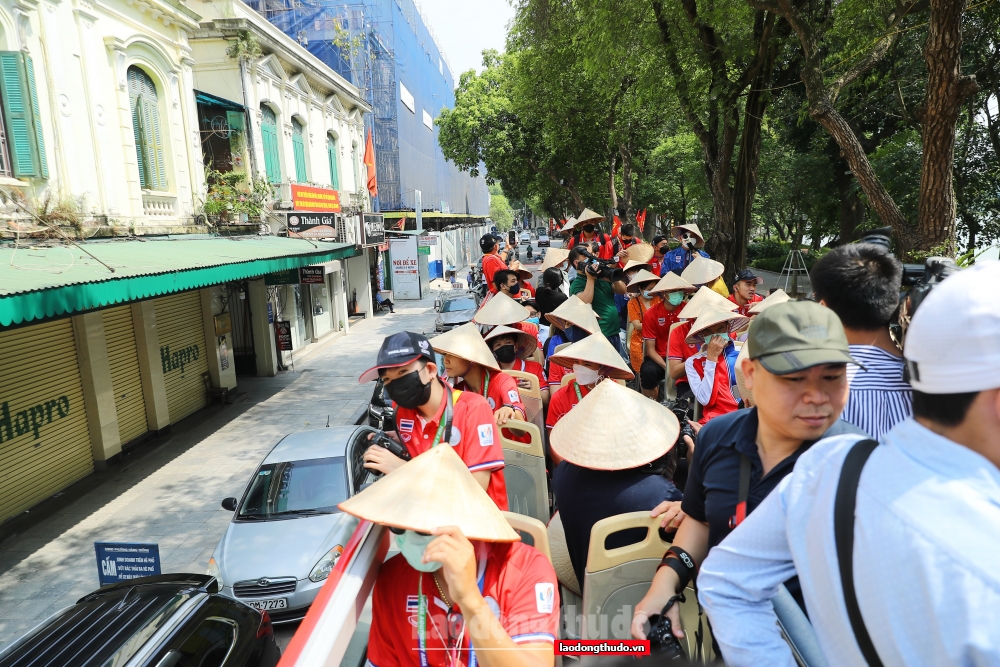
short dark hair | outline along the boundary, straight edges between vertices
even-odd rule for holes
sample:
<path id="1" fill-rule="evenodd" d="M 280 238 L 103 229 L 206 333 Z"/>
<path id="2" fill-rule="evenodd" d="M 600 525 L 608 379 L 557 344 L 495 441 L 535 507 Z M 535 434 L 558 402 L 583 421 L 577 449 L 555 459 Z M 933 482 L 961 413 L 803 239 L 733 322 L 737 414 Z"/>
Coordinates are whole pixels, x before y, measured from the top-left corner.
<path id="1" fill-rule="evenodd" d="M 658 245 L 665 240 L 667 238 L 661 235 L 658 235 L 653 237 L 651 245 L 652 243 L 653 247 Z"/>
<path id="2" fill-rule="evenodd" d="M 506 285 L 510 276 L 520 279 L 518 275 L 515 271 L 509 270 L 500 270 L 495 273 L 492 280 L 493 284 L 498 290 L 502 290 Z"/>
<path id="3" fill-rule="evenodd" d="M 584 243 L 571 249 L 568 257 L 568 261 L 571 266 L 573 265 L 582 258 L 587 257 L 582 253 L 591 251 Z"/>
<path id="4" fill-rule="evenodd" d="M 620 235 L 633 237 L 636 235 L 636 226 L 630 223 L 627 223 L 621 226 Z"/>
<path id="5" fill-rule="evenodd" d="M 943 426 L 952 427 L 957 426 L 963 422 L 972 404 L 980 392 L 972 392 L 949 394 L 929 394 L 913 389 L 912 407 L 914 416 L 927 419 Z"/>
<path id="6" fill-rule="evenodd" d="M 810 272 L 812 287 L 817 300 L 821 300 L 839 316 L 846 328 L 870 331 L 881 329 L 889 324 L 898 306 L 902 275 L 902 265 L 883 248 L 873 244 L 859 243 L 842 246 L 832 250 L 817 261 Z"/>
<path id="7" fill-rule="evenodd" d="M 558 289 L 563 281 L 562 271 L 556 267 L 549 267 L 543 274 L 543 285 L 551 289 Z"/>

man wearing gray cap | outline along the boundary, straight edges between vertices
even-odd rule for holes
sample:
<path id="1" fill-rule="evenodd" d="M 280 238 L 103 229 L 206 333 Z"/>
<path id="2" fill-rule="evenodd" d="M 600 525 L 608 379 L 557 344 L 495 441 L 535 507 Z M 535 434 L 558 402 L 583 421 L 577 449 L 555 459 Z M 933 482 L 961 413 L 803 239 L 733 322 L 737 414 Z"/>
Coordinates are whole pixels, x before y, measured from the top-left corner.
<path id="1" fill-rule="evenodd" d="M 779 584 L 797 572 L 818 645 L 830 665 L 898 665 L 917 666 L 1000 665 L 1000 399 L 1000 312 L 994 288 L 1000 279 L 1000 263 L 989 263 L 954 274 L 935 287 L 920 305 L 907 332 L 904 354 L 913 389 L 913 417 L 896 424 L 878 443 L 849 435 L 823 440 L 800 457 L 793 473 L 705 560 L 698 580 L 699 594 L 728 665 L 796 665 L 791 652 L 780 636 L 771 602 Z"/>

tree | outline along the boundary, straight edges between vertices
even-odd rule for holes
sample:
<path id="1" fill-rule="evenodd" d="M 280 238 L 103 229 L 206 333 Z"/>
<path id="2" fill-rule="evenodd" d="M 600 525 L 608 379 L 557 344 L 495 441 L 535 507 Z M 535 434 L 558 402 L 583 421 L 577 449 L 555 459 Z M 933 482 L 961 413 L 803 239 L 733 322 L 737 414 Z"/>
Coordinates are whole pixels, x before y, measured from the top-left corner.
<path id="1" fill-rule="evenodd" d="M 507 199 L 504 195 L 501 188 L 496 185 L 489 185 L 490 196 L 490 216 L 493 223 L 499 231 L 506 231 L 512 228 L 514 220 L 514 212 Z"/>

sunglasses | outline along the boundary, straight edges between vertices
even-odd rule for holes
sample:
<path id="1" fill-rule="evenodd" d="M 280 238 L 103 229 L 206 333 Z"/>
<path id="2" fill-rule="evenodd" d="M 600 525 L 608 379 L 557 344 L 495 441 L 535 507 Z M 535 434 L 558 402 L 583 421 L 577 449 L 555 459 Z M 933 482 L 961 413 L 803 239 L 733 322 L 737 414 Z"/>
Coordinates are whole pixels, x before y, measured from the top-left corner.
<path id="1" fill-rule="evenodd" d="M 391 533 L 398 535 L 402 535 L 406 530 L 406 529 L 395 527 L 390 527 L 389 529 Z M 431 534 L 417 531 L 413 531 L 418 535 L 423 536 L 428 536 Z"/>

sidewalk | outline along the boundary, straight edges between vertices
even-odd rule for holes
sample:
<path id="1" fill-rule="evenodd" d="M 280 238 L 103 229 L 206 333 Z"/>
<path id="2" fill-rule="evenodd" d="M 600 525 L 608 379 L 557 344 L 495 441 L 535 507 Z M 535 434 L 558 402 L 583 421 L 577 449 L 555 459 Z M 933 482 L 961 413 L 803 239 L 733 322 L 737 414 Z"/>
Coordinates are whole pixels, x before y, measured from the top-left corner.
<path id="1" fill-rule="evenodd" d="M 4 528 L 21 531 L 0 543 L 0 650 L 52 614 L 99 587 L 94 541 L 157 542 L 164 572 L 205 572 L 210 555 L 233 514 L 220 508 L 222 498 L 240 495 L 254 469 L 273 445 L 290 432 L 325 426 L 350 423 L 352 416 L 370 401 L 372 385 L 358 385 L 359 374 L 371 365 L 385 335 L 402 330 L 434 331 L 433 293 L 421 302 L 397 302 L 395 312 L 353 324 L 349 335 L 332 341 L 274 378 L 239 378 L 239 394 L 231 406 L 211 405 L 172 427 L 171 432 L 150 442 L 124 458 L 119 465 L 92 475 L 31 512 L 40 518 L 19 517 Z"/>

